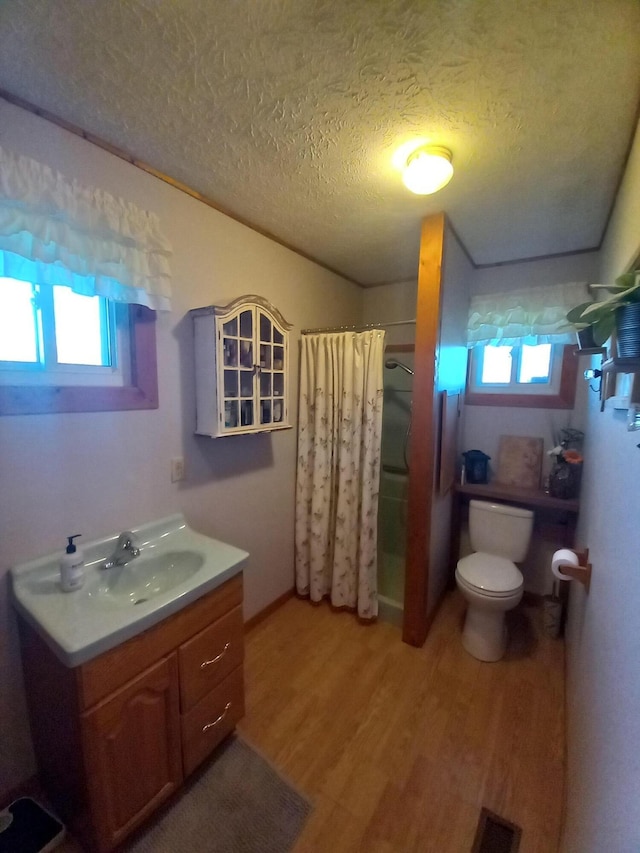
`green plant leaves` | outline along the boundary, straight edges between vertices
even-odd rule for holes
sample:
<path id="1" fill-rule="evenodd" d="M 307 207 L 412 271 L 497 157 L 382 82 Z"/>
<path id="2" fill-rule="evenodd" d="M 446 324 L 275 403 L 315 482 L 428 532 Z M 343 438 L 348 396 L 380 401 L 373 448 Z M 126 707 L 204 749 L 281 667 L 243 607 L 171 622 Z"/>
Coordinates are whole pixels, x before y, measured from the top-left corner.
<path id="1" fill-rule="evenodd" d="M 594 284 L 590 288 L 605 290 L 612 295 L 601 301 L 595 301 L 584 303 L 570 310 L 567 314 L 567 321 L 572 324 L 579 330 L 592 326 L 593 338 L 597 346 L 602 346 L 611 335 L 615 327 L 615 314 L 618 309 L 627 304 L 640 303 L 640 270 L 618 276 L 614 285 Z"/>
<path id="2" fill-rule="evenodd" d="M 586 326 L 590 324 L 582 320 L 583 311 L 594 303 L 590 302 L 585 302 L 575 307 L 568 312 L 566 316 L 567 321 L 574 325 Z"/>
<path id="3" fill-rule="evenodd" d="M 594 323 L 592 327 L 592 331 L 594 342 L 597 346 L 603 346 L 612 334 L 615 327 L 615 313 L 608 313 L 603 316 Z"/>

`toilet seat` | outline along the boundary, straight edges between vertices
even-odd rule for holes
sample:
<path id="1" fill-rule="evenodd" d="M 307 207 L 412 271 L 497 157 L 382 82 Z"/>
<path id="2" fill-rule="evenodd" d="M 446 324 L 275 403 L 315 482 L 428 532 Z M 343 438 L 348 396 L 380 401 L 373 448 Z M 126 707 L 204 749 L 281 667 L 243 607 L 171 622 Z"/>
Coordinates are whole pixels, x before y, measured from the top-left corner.
<path id="1" fill-rule="evenodd" d="M 456 575 L 459 583 L 479 594 L 494 598 L 508 597 L 522 588 L 523 584 L 523 576 L 514 563 L 506 558 L 481 552 L 476 552 L 458 561 Z"/>

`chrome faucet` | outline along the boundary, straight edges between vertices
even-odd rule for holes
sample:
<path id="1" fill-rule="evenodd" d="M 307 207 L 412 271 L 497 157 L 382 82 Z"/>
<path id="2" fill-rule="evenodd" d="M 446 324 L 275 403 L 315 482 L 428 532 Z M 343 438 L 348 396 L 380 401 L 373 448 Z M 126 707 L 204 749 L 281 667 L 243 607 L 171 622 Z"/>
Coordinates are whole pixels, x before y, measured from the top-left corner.
<path id="1" fill-rule="evenodd" d="M 139 556 L 140 550 L 136 545 L 136 541 L 133 533 L 129 531 L 124 531 L 119 537 L 113 554 L 104 562 L 103 567 L 105 569 L 124 566 L 133 559 Z"/>

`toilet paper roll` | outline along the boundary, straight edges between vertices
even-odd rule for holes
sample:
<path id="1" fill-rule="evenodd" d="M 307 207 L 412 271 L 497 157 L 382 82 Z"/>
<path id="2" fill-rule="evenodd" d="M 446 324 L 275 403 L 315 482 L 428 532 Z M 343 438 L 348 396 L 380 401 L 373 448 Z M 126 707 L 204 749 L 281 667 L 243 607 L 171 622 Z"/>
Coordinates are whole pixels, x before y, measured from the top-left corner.
<path id="1" fill-rule="evenodd" d="M 560 580 L 567 581 L 572 579 L 561 573 L 560 568 L 563 565 L 578 566 L 579 562 L 578 558 L 574 552 L 569 549 L 560 549 L 555 551 L 552 557 L 551 568 L 553 575 Z"/>

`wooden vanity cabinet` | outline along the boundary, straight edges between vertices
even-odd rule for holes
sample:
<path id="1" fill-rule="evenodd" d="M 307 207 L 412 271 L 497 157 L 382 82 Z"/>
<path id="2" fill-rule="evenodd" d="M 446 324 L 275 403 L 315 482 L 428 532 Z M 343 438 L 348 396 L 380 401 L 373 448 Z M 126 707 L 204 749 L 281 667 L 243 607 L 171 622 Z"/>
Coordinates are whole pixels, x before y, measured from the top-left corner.
<path id="1" fill-rule="evenodd" d="M 24 673 L 34 746 L 43 784 L 60 816 L 88 850 L 106 853 L 118 845 L 166 800 L 234 727 L 244 713 L 242 591 L 242 578 L 239 574 L 214 591 L 132 639 L 73 669 L 64 666 L 29 624 L 19 615 Z"/>
<path id="2" fill-rule="evenodd" d="M 129 832 L 180 786 L 183 779 L 181 756 L 177 661 L 175 653 L 154 665 L 82 716 L 82 736 L 89 797 L 97 836 L 113 846 L 123 840 Z"/>

